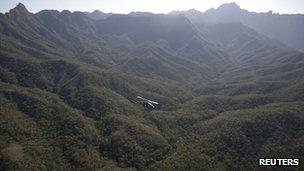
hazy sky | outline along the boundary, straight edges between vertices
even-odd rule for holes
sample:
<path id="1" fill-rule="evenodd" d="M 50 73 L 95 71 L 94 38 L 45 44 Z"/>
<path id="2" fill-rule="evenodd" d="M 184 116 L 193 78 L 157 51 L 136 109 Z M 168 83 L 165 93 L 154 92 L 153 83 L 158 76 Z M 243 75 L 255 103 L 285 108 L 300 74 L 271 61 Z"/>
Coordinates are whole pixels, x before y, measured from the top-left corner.
<path id="1" fill-rule="evenodd" d="M 233 0 L 167 0 L 0 0 L 0 12 L 4 13 L 8 11 L 15 6 L 20 2 L 26 6 L 29 11 L 33 12 L 37 12 L 44 9 L 56 9 L 60 11 L 64 9 L 67 9 L 71 11 L 92 11 L 98 9 L 104 12 L 127 13 L 134 11 L 148 11 L 156 13 L 165 13 L 169 12 L 173 10 L 185 10 L 194 8 L 201 11 L 204 11 L 210 8 L 216 8 L 223 3 L 236 2 L 241 8 L 249 10 L 249 11 L 264 12 L 271 10 L 274 12 L 285 13 L 304 13 L 304 0 Z"/>

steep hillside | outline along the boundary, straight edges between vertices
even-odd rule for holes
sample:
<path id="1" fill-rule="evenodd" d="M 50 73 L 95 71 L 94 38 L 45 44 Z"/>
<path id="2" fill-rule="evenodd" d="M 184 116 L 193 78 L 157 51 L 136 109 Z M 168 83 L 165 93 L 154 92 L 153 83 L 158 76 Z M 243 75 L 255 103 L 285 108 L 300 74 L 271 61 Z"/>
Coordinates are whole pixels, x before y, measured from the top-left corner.
<path id="1" fill-rule="evenodd" d="M 278 157 L 303 158 L 304 154 L 303 128 L 304 80 L 304 54 L 239 23 L 204 24 L 191 22 L 183 14 L 178 16 L 137 12 L 126 15 L 111 14 L 109 16 L 98 11 L 89 13 L 49 10 L 44 10 L 35 14 L 28 12 L 24 5 L 20 4 L 8 13 L 0 15 L 0 170 L 184 170 L 201 170 L 202 168 L 222 170 L 257 169 L 256 159 L 260 157 Z M 143 107 L 136 98 L 138 95 L 159 102 L 155 109 Z M 201 14 L 193 10 L 197 17 Z"/>
<path id="2" fill-rule="evenodd" d="M 250 12 L 246 10 L 240 8 L 237 4 L 233 3 L 229 3 L 222 5 L 216 9 L 210 9 L 205 12 L 200 12 L 195 10 L 183 11 L 176 11 L 169 14 L 176 15 L 183 14 L 193 22 L 196 23 L 201 23 L 214 24 L 221 23 L 240 22 L 245 25 L 271 38 L 276 39 L 295 49 L 303 51 L 304 47 L 304 36 L 302 28 L 304 27 L 303 23 L 304 19 L 304 14 L 291 14 L 293 15 L 285 14 L 277 14 L 270 11 L 266 13 L 260 13 Z"/>

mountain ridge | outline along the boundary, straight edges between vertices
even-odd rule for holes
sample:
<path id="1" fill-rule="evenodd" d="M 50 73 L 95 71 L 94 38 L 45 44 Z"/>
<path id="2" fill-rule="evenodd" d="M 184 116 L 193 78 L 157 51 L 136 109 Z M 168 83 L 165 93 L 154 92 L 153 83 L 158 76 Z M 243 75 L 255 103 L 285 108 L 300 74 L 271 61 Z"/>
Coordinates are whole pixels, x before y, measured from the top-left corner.
<path id="1" fill-rule="evenodd" d="M 10 12 L 0 16 L 0 153 L 0 170 L 122 170 L 199 170 L 203 168 L 225 170 L 259 169 L 255 159 L 262 156 L 278 158 L 282 155 L 291 158 L 303 158 L 304 122 L 303 112 L 304 90 L 304 54 L 278 42 L 239 22 L 209 24 L 192 22 L 184 15 L 175 16 L 162 14 L 133 13 L 128 15 L 112 14 L 104 19 L 93 19 L 88 13 L 50 10 L 46 10 L 33 14 L 24 10 L 11 17 Z M 147 98 L 160 103 L 155 109 L 146 108 L 137 101 L 136 96 Z"/>
<path id="2" fill-rule="evenodd" d="M 302 31 L 298 28 L 303 28 L 304 14 L 274 14 L 270 11 L 271 12 L 262 13 L 250 12 L 246 10 L 242 9 L 234 3 L 224 4 L 216 9 L 211 9 L 204 12 L 200 12 L 198 11 L 194 12 L 188 11 L 181 11 L 178 13 L 171 13 L 171 15 L 183 14 L 189 18 L 192 22 L 197 23 L 214 24 L 219 23 L 240 22 L 245 25 L 271 38 L 274 38 L 291 47 L 301 51 L 303 48 L 304 40 L 304 36 L 301 36 Z M 289 24 L 292 23 L 292 26 Z"/>

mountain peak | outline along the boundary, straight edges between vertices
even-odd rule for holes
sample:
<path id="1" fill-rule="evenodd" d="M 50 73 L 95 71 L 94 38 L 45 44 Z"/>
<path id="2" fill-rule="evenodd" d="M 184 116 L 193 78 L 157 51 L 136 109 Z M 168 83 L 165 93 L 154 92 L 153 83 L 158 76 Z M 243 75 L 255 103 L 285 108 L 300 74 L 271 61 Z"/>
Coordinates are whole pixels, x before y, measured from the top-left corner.
<path id="1" fill-rule="evenodd" d="M 23 18 L 23 19 L 28 17 L 30 14 L 30 13 L 22 3 L 19 3 L 16 7 L 10 10 L 8 14 L 7 12 L 7 16 L 8 16 L 15 19 L 22 18 Z"/>
<path id="2" fill-rule="evenodd" d="M 94 11 L 90 13 L 88 12 L 84 13 L 92 19 L 96 20 L 105 19 L 109 16 L 113 14 L 111 13 L 105 13 L 99 10 L 94 10 Z"/>
<path id="3" fill-rule="evenodd" d="M 95 10 L 91 13 L 94 14 L 105 14 L 101 11 L 99 10 Z"/>
<path id="4" fill-rule="evenodd" d="M 187 12 L 195 14 L 200 14 L 201 12 L 193 8 L 193 9 L 188 10 Z"/>
<path id="5" fill-rule="evenodd" d="M 28 12 L 28 11 L 25 6 L 26 5 L 24 5 L 21 3 L 19 3 L 16 7 L 10 10 L 10 12 L 26 13 Z"/>
<path id="6" fill-rule="evenodd" d="M 218 7 L 218 9 L 223 10 L 240 10 L 241 9 L 240 6 L 239 7 L 236 3 L 232 2 L 233 3 L 226 3 Z"/>

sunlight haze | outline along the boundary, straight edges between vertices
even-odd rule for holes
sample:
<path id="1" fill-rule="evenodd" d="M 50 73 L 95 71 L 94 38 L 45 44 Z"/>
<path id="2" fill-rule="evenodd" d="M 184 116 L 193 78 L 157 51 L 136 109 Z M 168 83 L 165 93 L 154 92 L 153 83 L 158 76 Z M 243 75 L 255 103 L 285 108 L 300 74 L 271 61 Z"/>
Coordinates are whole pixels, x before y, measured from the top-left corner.
<path id="1" fill-rule="evenodd" d="M 152 0 L 148 1 L 136 0 L 85 0 L 87 1 L 79 0 L 54 0 L 50 1 L 32 0 L 0 0 L 0 12 L 4 13 L 15 7 L 19 3 L 23 3 L 27 7 L 29 11 L 34 13 L 40 11 L 44 9 L 55 9 L 60 11 L 66 9 L 72 11 L 93 11 L 97 9 L 104 12 L 123 13 L 129 13 L 133 11 L 140 11 L 158 13 L 167 13 L 174 10 L 181 10 L 196 9 L 200 11 L 204 11 L 211 8 L 216 8 L 222 4 L 227 3 L 235 2 L 243 9 L 255 12 L 267 12 L 271 10 L 276 13 L 287 13 L 291 14 L 300 13 L 304 13 L 304 0 L 260 0 L 256 1 L 248 0 L 233 0 L 235 1 L 227 0 L 160 0 Z"/>

